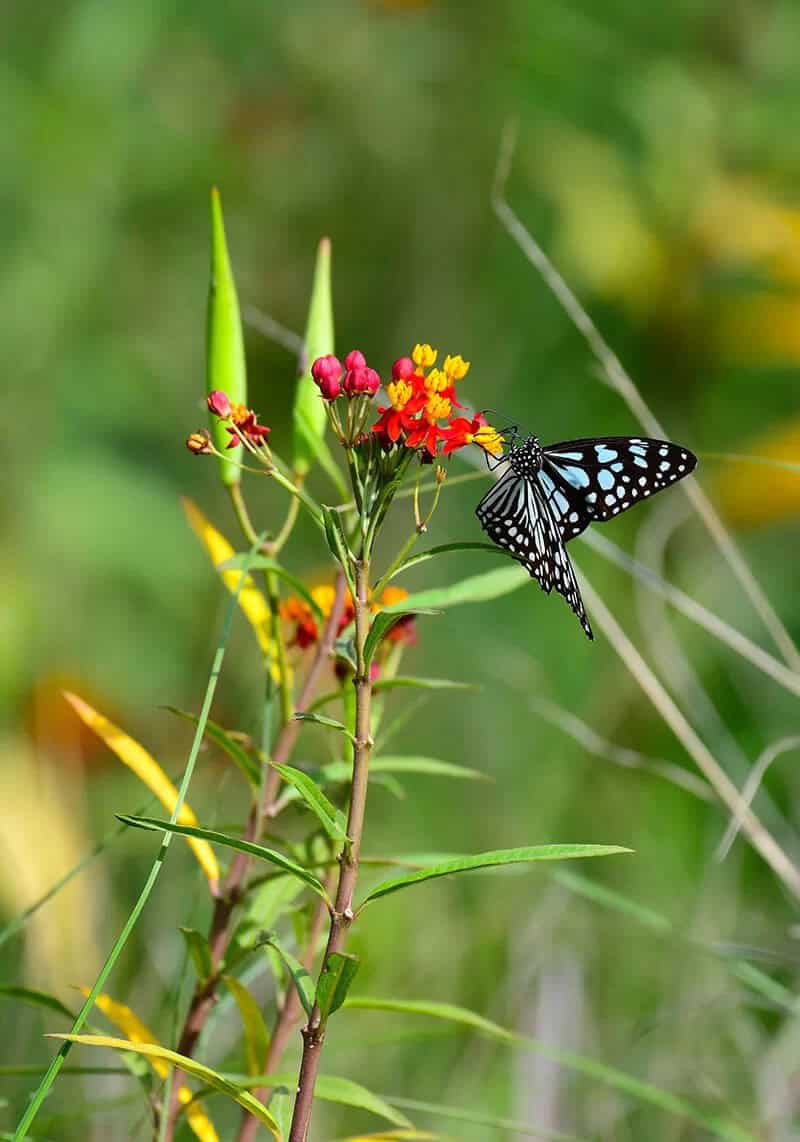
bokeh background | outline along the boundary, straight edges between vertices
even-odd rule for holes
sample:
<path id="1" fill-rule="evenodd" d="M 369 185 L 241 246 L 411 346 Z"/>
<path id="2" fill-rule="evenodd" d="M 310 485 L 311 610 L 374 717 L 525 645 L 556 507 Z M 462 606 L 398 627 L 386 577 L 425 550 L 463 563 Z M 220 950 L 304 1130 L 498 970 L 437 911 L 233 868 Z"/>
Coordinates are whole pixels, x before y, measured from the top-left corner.
<path id="1" fill-rule="evenodd" d="M 338 348 L 361 347 L 382 368 L 420 339 L 470 358 L 469 397 L 551 440 L 638 429 L 626 406 L 601 380 L 584 342 L 492 213 L 489 193 L 503 125 L 515 116 L 520 136 L 508 192 L 515 209 L 577 291 L 670 434 L 701 454 L 700 477 L 789 631 L 800 637 L 797 561 L 800 477 L 789 470 L 716 459 L 710 453 L 746 453 L 800 460 L 800 71 L 800 8 L 791 0 L 685 0 L 661 7 L 624 0 L 229 3 L 92 0 L 4 6 L 0 85 L 0 351 L 5 397 L 0 595 L 0 792 L 0 920 L 9 922 L 144 800 L 136 779 L 78 725 L 59 693 L 74 688 L 148 745 L 170 773 L 180 773 L 190 735 L 161 706 L 199 707 L 224 605 L 219 586 L 179 507 L 188 493 L 229 536 L 236 532 L 213 465 L 191 458 L 181 442 L 202 421 L 209 186 L 219 185 L 242 303 L 296 331 L 303 327 L 317 239 L 332 237 Z M 790 1005 L 800 960 L 794 903 L 742 841 L 716 860 L 726 814 L 625 754 L 616 765 L 541 716 L 542 700 L 572 714 L 607 742 L 691 771 L 692 765 L 601 634 L 590 646 L 565 606 L 532 589 L 423 622 L 408 667 L 479 684 L 474 695 L 439 694 L 397 734 L 394 750 L 422 752 L 485 770 L 490 786 L 409 779 L 403 802 L 375 788 L 366 843 L 371 852 L 470 851 L 560 839 L 628 844 L 637 855 L 582 867 L 583 875 L 670 919 L 678 932 L 718 948 L 709 956 L 588 899 L 551 870 L 435 883 L 386 901 L 356 931 L 363 992 L 447 999 L 758 1125 L 765 1139 L 796 1139 L 798 1021 Z M 586 1139 L 705 1139 L 704 1130 L 507 1047 L 399 1017 L 344 1014 L 329 1037 L 327 1066 L 384 1092 L 505 1116 Z M 623 572 L 576 544 L 580 565 L 664 680 L 720 762 L 739 786 L 763 748 L 797 730 L 797 699 L 641 590 Z M 43 987 L 75 1006 L 73 985 L 90 984 L 147 872 L 154 848 L 139 834 L 119 837 L 0 950 L 1 980 Z M 190 857 L 173 845 L 168 866 L 109 986 L 169 1041 L 174 1032 L 174 981 L 184 954 L 176 922 L 202 927 L 207 906 Z M 677 491 L 605 531 L 771 651 L 775 649 L 718 552 Z M 128 1079 L 61 1078 L 33 1136 L 67 1140 L 148 1137 L 141 1097 Z M 1 1063 L 33 1066 L 34 1075 L 3 1078 L 0 1125 L 11 1130 L 63 1020 L 2 998 Z M 287 350 L 250 324 L 247 336 L 251 399 L 279 440 L 288 433 L 295 364 Z M 216 708 L 219 722 L 254 730 L 259 702 L 258 656 L 243 622 L 234 631 Z M 797 752 L 773 766 L 755 805 L 790 854 L 798 855 Z M 236 820 L 241 807 L 232 775 L 211 758 L 199 770 L 190 797 L 204 821 Z M 448 489 L 430 540 L 479 539 L 473 508 L 482 484 Z M 319 1139 L 376 1126 L 366 1115 L 324 1107 L 315 1124 Z M 418 1124 L 463 1139 L 506 1139 L 514 1132 L 415 1114 Z M 304 528 L 290 562 L 312 583 L 324 572 L 324 551 Z M 730 969 L 730 956 L 745 954 L 786 991 L 757 992 Z M 479 556 L 418 570 L 416 587 L 487 567 Z M 230 1066 L 235 1020 L 230 1012 L 206 1057 Z M 258 521 L 269 526 L 281 504 L 271 492 L 253 492 Z"/>

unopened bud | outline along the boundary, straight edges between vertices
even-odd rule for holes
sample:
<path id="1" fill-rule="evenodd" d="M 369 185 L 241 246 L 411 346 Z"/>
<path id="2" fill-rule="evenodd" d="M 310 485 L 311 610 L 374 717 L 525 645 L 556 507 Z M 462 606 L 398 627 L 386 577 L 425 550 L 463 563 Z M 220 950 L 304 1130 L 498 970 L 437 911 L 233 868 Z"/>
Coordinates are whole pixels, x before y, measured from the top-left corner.
<path id="1" fill-rule="evenodd" d="M 211 413 L 221 419 L 227 419 L 231 416 L 232 410 L 232 405 L 230 399 L 224 391 L 220 390 L 212 390 L 207 397 L 207 404 Z"/>
<path id="2" fill-rule="evenodd" d="M 210 436 L 207 430 L 203 430 L 191 434 L 186 441 L 186 446 L 190 452 L 197 455 L 202 454 L 208 454 L 212 452 Z"/>
<path id="3" fill-rule="evenodd" d="M 366 366 L 366 359 L 363 354 L 357 350 L 353 350 L 346 356 L 344 364 L 346 370 L 352 370 L 358 368 L 362 368 Z"/>
<path id="4" fill-rule="evenodd" d="M 415 374 L 415 367 L 414 363 L 410 357 L 401 357 L 395 361 L 392 367 L 392 377 L 396 380 L 408 380 Z"/>
<path id="5" fill-rule="evenodd" d="M 444 483 L 447 477 L 447 472 L 445 468 L 438 464 L 435 470 L 435 474 L 436 482 L 440 485 Z"/>
<path id="6" fill-rule="evenodd" d="M 336 356 L 332 354 L 328 354 L 317 358 L 313 363 L 311 367 L 311 374 L 315 382 L 321 387 L 322 382 L 340 381 L 342 373 L 342 367 L 340 362 Z"/>
<path id="7" fill-rule="evenodd" d="M 380 378 L 375 370 L 364 366 L 357 366 L 347 370 L 343 383 L 343 387 L 348 396 L 352 397 L 363 394 L 374 395 L 380 387 Z"/>

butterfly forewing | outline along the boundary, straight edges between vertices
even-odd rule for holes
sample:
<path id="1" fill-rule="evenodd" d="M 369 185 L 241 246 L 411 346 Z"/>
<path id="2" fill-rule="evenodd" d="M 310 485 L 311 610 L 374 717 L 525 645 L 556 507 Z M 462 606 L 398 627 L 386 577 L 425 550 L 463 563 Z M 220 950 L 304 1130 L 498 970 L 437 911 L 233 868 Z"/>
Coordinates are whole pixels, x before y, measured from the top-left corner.
<path id="1" fill-rule="evenodd" d="M 529 574 L 537 580 L 544 591 L 550 593 L 553 588 L 562 595 L 579 618 L 588 637 L 594 638 L 585 612 L 572 565 L 564 546 L 558 524 L 546 501 L 537 479 L 522 477 L 509 470 L 483 498 L 475 511 L 484 530 L 493 541 L 506 550 L 525 567 Z"/>
<path id="2" fill-rule="evenodd" d="M 686 448 L 666 441 L 635 437 L 609 437 L 565 441 L 542 449 L 542 467 L 538 478 L 565 543 L 579 534 L 592 522 L 603 522 L 688 475 L 696 467 L 696 457 Z"/>

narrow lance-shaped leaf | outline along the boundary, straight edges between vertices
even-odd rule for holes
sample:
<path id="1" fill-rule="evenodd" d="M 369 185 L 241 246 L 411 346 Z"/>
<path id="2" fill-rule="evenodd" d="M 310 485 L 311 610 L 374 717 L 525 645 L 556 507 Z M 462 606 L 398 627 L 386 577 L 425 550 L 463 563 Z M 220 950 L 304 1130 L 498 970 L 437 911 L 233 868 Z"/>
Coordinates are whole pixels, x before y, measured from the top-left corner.
<path id="1" fill-rule="evenodd" d="M 243 839 L 200 827 L 192 827 L 146 817 L 117 814 L 118 820 L 130 826 L 156 832 L 170 832 L 185 836 L 201 838 L 211 843 L 239 851 L 271 863 L 299 878 L 319 895 L 327 901 L 327 894 L 321 882 L 309 871 L 279 852 Z"/>
<path id="2" fill-rule="evenodd" d="M 334 353 L 334 326 L 331 281 L 331 241 L 326 238 L 319 243 L 305 336 L 305 359 L 302 363 L 303 371 L 297 383 L 293 415 L 294 427 L 293 464 L 295 472 L 302 477 L 308 472 L 313 462 L 318 456 L 325 432 L 327 418 L 324 403 L 310 373 L 311 364 L 317 357 Z"/>
<path id="3" fill-rule="evenodd" d="M 63 1015 L 70 1020 L 74 1020 L 74 1014 L 56 997 L 39 989 L 35 989 L 17 985 L 0 985 L 0 998 L 4 997 L 47 1009 Z"/>
<path id="4" fill-rule="evenodd" d="M 355 585 L 353 577 L 353 563 L 354 557 L 349 547 L 345 533 L 341 514 L 329 506 L 322 505 L 323 524 L 327 543 L 331 553 L 341 566 L 348 584 L 351 594 L 355 595 Z"/>
<path id="5" fill-rule="evenodd" d="M 405 601 L 386 608 L 384 613 L 401 613 L 408 608 L 445 608 L 453 606 L 486 601 L 508 594 L 530 583 L 530 576 L 518 564 L 507 567 L 503 567 L 458 581 L 445 587 L 434 588 L 409 595 Z"/>
<path id="6" fill-rule="evenodd" d="M 640 1079 L 633 1075 L 592 1058 L 545 1044 L 536 1039 L 509 1030 L 459 1005 L 428 1000 L 414 1000 L 361 996 L 351 996 L 345 1001 L 344 1008 L 409 1014 L 442 1020 L 469 1028 L 518 1048 L 540 1054 L 569 1069 L 605 1084 L 643 1102 L 702 1125 L 715 1136 L 729 1142 L 756 1142 L 756 1135 L 729 1119 L 706 1110 L 671 1092 Z"/>
<path id="7" fill-rule="evenodd" d="M 261 773 L 259 764 L 228 731 L 209 719 L 205 725 L 204 735 L 214 742 L 239 768 L 252 786 L 256 788 L 260 787 Z M 165 706 L 168 711 L 196 725 L 199 719 L 196 715 L 173 706 Z"/>
<path id="8" fill-rule="evenodd" d="M 274 767 L 285 781 L 296 789 L 303 801 L 316 816 L 331 839 L 335 841 L 343 841 L 346 837 L 346 823 L 344 815 L 327 797 L 309 775 L 291 766 L 272 763 Z"/>
<path id="9" fill-rule="evenodd" d="M 492 780 L 489 776 L 477 770 L 433 758 L 408 756 L 381 755 L 370 761 L 370 774 L 402 773 L 468 780 Z M 338 782 L 349 781 L 352 775 L 352 762 L 333 762 L 324 766 L 320 772 L 322 777 L 328 782 Z"/>
<path id="10" fill-rule="evenodd" d="M 249 1092 L 238 1087 L 207 1066 L 190 1057 L 175 1052 L 154 1043 L 136 1043 L 107 1036 L 83 1035 L 51 1035 L 47 1037 L 90 1046 L 98 1046 L 136 1053 L 180 1069 L 198 1079 L 208 1086 L 232 1099 L 266 1126 L 277 1141 L 281 1142 L 280 1132 L 274 1118 L 266 1107 Z"/>
<path id="11" fill-rule="evenodd" d="M 408 600 L 394 606 L 383 608 L 374 618 L 365 642 L 364 651 L 365 665 L 369 665 L 383 640 L 392 628 L 406 615 L 419 614 L 435 615 L 441 612 L 426 605 L 416 605 L 410 596 Z"/>
<path id="12" fill-rule="evenodd" d="M 159 800 L 167 811 L 172 812 L 178 797 L 178 791 L 152 756 L 137 742 L 77 695 L 65 691 L 64 696 L 84 723 L 99 737 Z M 214 891 L 219 881 L 219 865 L 213 852 L 207 843 L 194 838 L 188 842 Z M 181 825 L 196 825 L 196 815 L 185 801 L 179 811 L 177 820 Z"/>
<path id="13" fill-rule="evenodd" d="M 321 714 L 302 711 L 298 711 L 293 716 L 295 721 L 306 722 L 335 730 L 353 740 L 353 736 L 343 723 L 333 718 Z"/>
<path id="14" fill-rule="evenodd" d="M 211 954 L 207 939 L 196 929 L 181 926 L 180 931 L 184 938 L 188 952 L 193 964 L 198 981 L 202 983 L 210 977 L 212 969 Z"/>
<path id="15" fill-rule="evenodd" d="M 243 572 L 238 570 L 222 570 L 221 574 L 223 582 L 231 595 L 238 595 L 238 604 L 254 631 L 262 653 L 272 661 L 273 676 L 277 679 L 271 635 L 271 616 L 266 597 L 256 586 L 251 576 L 247 574 L 241 584 Z M 210 522 L 199 508 L 190 499 L 183 497 L 182 502 L 189 524 L 204 546 L 216 570 L 237 553 L 229 542 Z"/>
<path id="16" fill-rule="evenodd" d="M 247 385 L 244 341 L 238 299 L 227 247 L 219 190 L 213 188 L 211 194 L 211 265 L 207 312 L 207 390 L 223 390 L 233 402 L 247 406 Z M 218 451 L 225 451 L 231 439 L 222 422 L 212 415 L 210 419 L 212 435 Z M 228 486 L 240 483 L 240 468 L 229 460 L 219 460 L 222 483 Z"/>
<path id="17" fill-rule="evenodd" d="M 632 850 L 618 846 L 583 844 L 552 844 L 547 845 L 498 850 L 459 858 L 381 883 L 371 891 L 359 907 L 359 912 L 372 901 L 423 881 L 468 871 L 514 864 L 554 860 L 582 858 L 628 853 Z"/>
<path id="18" fill-rule="evenodd" d="M 265 1066 L 270 1043 L 270 1035 L 265 1023 L 259 1006 L 254 997 L 241 980 L 226 974 L 223 979 L 234 998 L 239 1011 L 244 1031 L 245 1049 L 248 1071 L 252 1075 L 260 1074 Z"/>
<path id="19" fill-rule="evenodd" d="M 320 1074 L 316 1080 L 315 1095 L 322 1100 L 368 1111 L 402 1128 L 411 1129 L 412 1125 L 408 1118 L 383 1099 L 358 1083 L 346 1078 Z M 247 1085 L 286 1086 L 295 1091 L 297 1083 L 297 1075 L 289 1072 L 280 1072 L 269 1075 L 259 1076 L 258 1079 L 248 1079 Z M 236 1076 L 225 1076 L 233 1082 Z"/>
<path id="20" fill-rule="evenodd" d="M 160 1044 L 151 1030 L 135 1013 L 130 1007 L 115 1000 L 101 992 L 95 999 L 95 1005 L 106 1017 L 115 1026 L 125 1034 L 130 1043 L 146 1044 L 159 1048 Z M 203 1142 L 218 1142 L 218 1135 L 211 1121 L 201 1106 L 193 1101 L 192 1090 L 183 1082 L 178 1089 L 178 1098 L 181 1105 L 186 1108 L 187 1121 L 194 1134 Z M 138 1058 L 146 1061 L 159 1077 L 165 1079 L 170 1071 L 167 1062 L 156 1055 L 146 1056 L 139 1054 Z M 80 988 L 83 995 L 88 996 L 89 992 L 87 988 Z"/>
<path id="21" fill-rule="evenodd" d="M 477 550 L 507 559 L 507 554 L 495 545 L 478 541 L 456 542 L 436 546 L 409 556 L 392 572 L 390 578 L 394 578 L 399 574 L 440 555 L 452 553 L 458 551 Z"/>
<path id="22" fill-rule="evenodd" d="M 430 690 L 442 690 L 446 689 L 470 691 L 480 689 L 476 684 L 449 679 L 395 675 L 389 678 L 382 679 L 380 678 L 373 682 L 372 687 L 373 692 L 382 692 L 389 689 L 404 688 Z"/>
<path id="23" fill-rule="evenodd" d="M 328 958 L 317 984 L 316 1003 L 319 1007 L 321 1021 L 324 1026 L 331 1014 L 342 1006 L 359 967 L 359 959 L 355 956 L 342 953 L 332 953 Z"/>
<path id="24" fill-rule="evenodd" d="M 280 957 L 289 972 L 306 1015 L 310 1017 L 313 1009 L 314 1001 L 313 982 L 309 972 L 272 932 L 265 935 L 260 942 L 274 949 Z"/>

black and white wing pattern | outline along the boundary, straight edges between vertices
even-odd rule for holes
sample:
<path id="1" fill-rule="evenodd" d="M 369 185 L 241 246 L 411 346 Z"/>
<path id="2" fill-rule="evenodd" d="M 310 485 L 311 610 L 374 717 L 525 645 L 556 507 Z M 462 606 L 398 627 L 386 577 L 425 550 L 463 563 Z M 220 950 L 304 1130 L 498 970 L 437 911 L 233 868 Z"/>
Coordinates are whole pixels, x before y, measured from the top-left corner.
<path id="1" fill-rule="evenodd" d="M 511 469 L 490 489 L 477 506 L 476 513 L 483 529 L 494 543 L 505 549 L 537 580 L 544 591 L 549 594 L 554 587 L 561 594 L 578 617 L 589 640 L 594 637 L 585 611 L 572 564 L 566 551 L 557 520 L 553 515 L 537 478 L 521 476 Z"/>
<path id="2" fill-rule="evenodd" d="M 592 522 L 604 522 L 690 474 L 696 466 L 697 458 L 685 447 L 661 440 L 635 437 L 609 437 L 572 440 L 542 448 L 542 465 L 538 477 L 543 493 L 565 543 L 579 535 Z"/>

